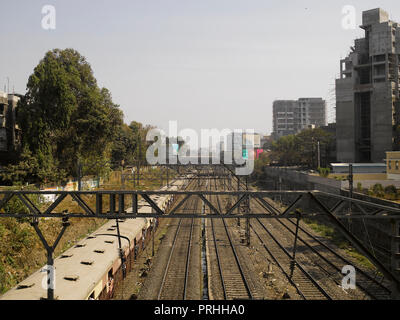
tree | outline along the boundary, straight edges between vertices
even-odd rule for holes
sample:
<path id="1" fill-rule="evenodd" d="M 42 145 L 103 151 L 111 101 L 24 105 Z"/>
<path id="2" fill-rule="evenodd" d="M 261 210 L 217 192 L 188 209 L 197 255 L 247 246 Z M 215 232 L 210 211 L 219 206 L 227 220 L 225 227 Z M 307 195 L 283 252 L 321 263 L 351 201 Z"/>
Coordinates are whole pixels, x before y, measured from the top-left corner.
<path id="1" fill-rule="evenodd" d="M 117 135 L 113 143 L 112 150 L 112 160 L 115 166 L 121 164 L 123 160 L 125 164 L 131 164 L 137 160 L 146 161 L 146 151 L 149 144 L 146 140 L 147 132 L 155 127 L 148 125 L 144 126 L 141 122 L 132 121 L 129 126 L 124 124 L 118 129 Z"/>
<path id="2" fill-rule="evenodd" d="M 264 177 L 265 176 L 264 169 L 265 166 L 269 165 L 270 161 L 270 155 L 268 152 L 265 152 L 261 153 L 259 158 L 257 159 L 255 159 L 254 168 L 252 175 L 252 179 L 253 181 L 262 180 Z"/>
<path id="3" fill-rule="evenodd" d="M 296 135 L 285 136 L 272 143 L 271 150 L 271 160 L 277 162 L 281 165 L 288 166 L 293 166 L 304 165 L 310 168 L 318 168 L 318 143 L 319 141 L 321 155 L 321 159 L 326 161 L 326 151 L 333 137 L 330 134 L 319 128 L 315 129 L 308 129 L 303 131 Z"/>
<path id="4" fill-rule="evenodd" d="M 134 153 L 136 144 L 132 129 L 127 125 L 123 124 L 118 131 L 112 147 L 112 161 L 115 166 L 119 165 L 123 162 L 127 164 L 129 163 L 133 163 L 134 159 Z"/>
<path id="5" fill-rule="evenodd" d="M 30 151 L 25 149 L 21 154 L 19 158 L 20 158 L 18 164 L 11 164 L 4 168 L 3 172 L 0 174 L 0 178 L 6 183 L 11 184 L 16 184 L 24 182 L 31 184 L 33 184 L 39 181 L 45 182 L 52 181 L 58 181 L 62 182 L 65 178 L 65 172 L 56 168 L 52 164 L 48 167 L 41 167 L 38 162 L 37 158 L 33 157 Z"/>
<path id="6" fill-rule="evenodd" d="M 135 145 L 134 146 L 134 158 L 143 162 L 146 162 L 146 151 L 150 143 L 146 141 L 146 137 L 149 131 L 155 127 L 149 125 L 143 126 L 143 124 L 135 121 L 132 121 L 130 125 L 129 126 L 131 129 L 133 133 L 134 141 Z"/>
<path id="7" fill-rule="evenodd" d="M 299 146 L 301 155 L 301 163 L 308 166 L 310 168 L 318 168 L 318 142 L 319 144 L 321 159 L 324 157 L 327 147 L 330 143 L 332 138 L 331 134 L 319 128 L 315 129 L 308 129 L 301 132 L 296 136 L 298 141 Z"/>
<path id="8" fill-rule="evenodd" d="M 295 135 L 290 135 L 282 137 L 277 141 L 272 143 L 271 150 L 271 160 L 277 162 L 282 165 L 286 166 L 290 166 L 297 165 L 301 162 L 301 156 L 299 147 L 298 140 Z"/>
<path id="9" fill-rule="evenodd" d="M 60 50 L 56 49 L 46 53 L 45 57 L 41 60 L 28 80 L 26 95 L 22 98 L 19 106 L 18 121 L 23 133 L 22 144 L 25 151 L 30 153 L 37 163 L 45 172 L 60 168 L 68 175 L 75 176 L 78 162 L 107 160 L 111 154 L 111 145 L 122 122 L 123 115 L 118 105 L 113 103 L 110 92 L 106 88 L 100 89 L 98 86 L 92 70 L 86 59 L 73 49 Z M 48 178 L 37 174 L 38 178 L 42 180 Z"/>

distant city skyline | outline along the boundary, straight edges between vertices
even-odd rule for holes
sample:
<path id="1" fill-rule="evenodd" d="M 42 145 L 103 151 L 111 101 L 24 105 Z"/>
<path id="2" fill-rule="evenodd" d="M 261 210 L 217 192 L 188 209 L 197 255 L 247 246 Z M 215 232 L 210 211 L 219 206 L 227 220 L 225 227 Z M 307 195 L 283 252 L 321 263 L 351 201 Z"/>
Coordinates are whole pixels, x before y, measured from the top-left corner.
<path id="1" fill-rule="evenodd" d="M 229 0 L 180 1 L 176 0 L 79 2 L 74 0 L 68 2 L 19 0 L 3 3 L 1 23 L 3 46 L 0 55 L 0 91 L 10 79 L 10 91 L 25 94 L 28 77 L 47 51 L 57 48 L 74 48 L 87 58 L 100 85 L 111 90 L 114 102 L 120 105 L 125 115 L 125 122 L 137 121 L 167 130 L 169 120 L 178 120 L 179 129 L 190 128 L 197 130 L 208 128 L 252 129 L 261 134 L 272 133 L 272 105 L 274 100 L 289 100 L 301 97 L 321 97 L 327 101 L 328 122 L 334 121 L 334 81 L 339 75 L 339 61 L 347 55 L 354 39 L 363 36 L 360 28 L 362 11 L 379 7 L 389 12 L 391 20 L 400 21 L 400 2 L 359 0 L 349 3 L 345 1 L 323 2 L 312 0 L 299 2 L 285 1 L 274 3 L 259 0 L 249 1 Z M 53 5 L 56 10 L 56 30 L 44 30 L 41 26 L 43 5 Z M 350 4 L 356 8 L 356 28 L 347 30 L 342 27 L 343 7 Z"/>

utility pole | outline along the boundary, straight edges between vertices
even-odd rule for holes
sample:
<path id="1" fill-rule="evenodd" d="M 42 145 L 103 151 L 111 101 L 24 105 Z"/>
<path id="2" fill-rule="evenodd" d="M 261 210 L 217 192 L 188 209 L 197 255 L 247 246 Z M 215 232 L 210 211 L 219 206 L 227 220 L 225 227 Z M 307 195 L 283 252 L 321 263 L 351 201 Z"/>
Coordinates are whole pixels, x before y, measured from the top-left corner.
<path id="1" fill-rule="evenodd" d="M 81 191 L 82 185 L 82 165 L 79 159 L 78 160 L 78 191 Z"/>
<path id="2" fill-rule="evenodd" d="M 166 170 L 166 175 L 167 179 L 166 177 L 167 181 L 167 187 L 169 187 L 169 169 L 167 165 Z"/>
<path id="3" fill-rule="evenodd" d="M 353 171 L 353 164 L 349 164 L 349 174 L 348 178 L 349 184 L 349 196 L 351 200 L 353 197 L 353 190 L 354 186 L 353 185 L 354 178 Z M 350 200 L 349 207 L 349 214 L 353 213 L 352 212 L 352 203 Z M 352 221 L 349 217 L 348 221 L 348 225 L 350 231 L 351 229 Z"/>
<path id="4" fill-rule="evenodd" d="M 152 241 L 152 257 L 154 257 L 155 253 L 155 244 L 154 240 L 155 234 L 155 220 L 153 220 L 151 221 L 151 225 Z"/>
<path id="5" fill-rule="evenodd" d="M 354 189 L 353 183 L 354 179 L 353 170 L 353 164 L 349 164 L 349 174 L 348 178 L 349 182 L 349 197 L 352 198 L 353 198 L 353 187 Z"/>
<path id="6" fill-rule="evenodd" d="M 241 177 L 237 176 L 237 191 L 240 191 L 240 178 Z M 240 227 L 240 218 L 241 217 L 237 218 L 237 226 Z M 240 204 L 237 209 L 237 210 L 239 217 L 241 212 L 240 209 Z M 241 200 L 240 199 L 240 195 L 237 196 L 237 201 Z"/>
<path id="7" fill-rule="evenodd" d="M 318 170 L 321 166 L 321 160 L 320 145 L 320 141 L 318 141 Z"/>
<path id="8" fill-rule="evenodd" d="M 138 149 L 139 147 L 138 152 L 138 168 L 137 172 L 138 182 L 138 186 L 140 186 L 140 169 L 141 153 L 141 139 L 139 131 L 138 132 Z"/>
<path id="9" fill-rule="evenodd" d="M 250 246 L 251 243 L 250 238 L 250 219 L 248 218 L 246 218 L 246 227 L 245 231 L 246 237 L 246 245 L 249 246 Z M 246 200 L 246 212 L 244 213 L 249 214 L 250 212 L 250 198 L 249 196 Z M 248 191 L 249 190 L 248 185 L 248 176 L 246 176 L 246 191 Z"/>

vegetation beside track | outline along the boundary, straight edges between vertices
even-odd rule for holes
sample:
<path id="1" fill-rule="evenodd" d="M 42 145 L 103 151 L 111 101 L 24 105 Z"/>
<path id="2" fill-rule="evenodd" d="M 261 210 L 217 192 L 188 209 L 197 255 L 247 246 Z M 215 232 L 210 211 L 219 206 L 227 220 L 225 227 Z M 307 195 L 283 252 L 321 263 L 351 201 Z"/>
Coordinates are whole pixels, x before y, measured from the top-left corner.
<path id="1" fill-rule="evenodd" d="M 303 219 L 304 223 L 312 229 L 315 233 L 324 238 L 329 240 L 342 250 L 348 255 L 355 259 L 359 264 L 369 269 L 375 269 L 372 263 L 364 256 L 356 251 L 351 245 L 345 237 L 332 226 L 326 223 L 307 218 Z"/>

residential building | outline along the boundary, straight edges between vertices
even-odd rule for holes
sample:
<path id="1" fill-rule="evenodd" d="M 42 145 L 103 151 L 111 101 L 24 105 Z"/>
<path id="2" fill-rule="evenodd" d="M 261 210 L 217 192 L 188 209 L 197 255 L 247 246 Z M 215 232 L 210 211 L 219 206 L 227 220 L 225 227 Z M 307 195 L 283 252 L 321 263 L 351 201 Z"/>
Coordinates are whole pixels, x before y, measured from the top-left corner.
<path id="1" fill-rule="evenodd" d="M 273 138 L 277 139 L 281 137 L 298 133 L 311 127 L 320 127 L 326 125 L 326 102 L 321 98 L 301 98 L 298 100 L 278 100 L 273 102 Z"/>
<path id="2" fill-rule="evenodd" d="M 400 120 L 399 82 L 400 38 L 400 28 L 398 23 L 389 20 L 389 14 L 382 9 L 378 8 L 363 12 L 361 28 L 365 30 L 365 37 L 355 40 L 355 45 L 351 49 L 351 53 L 344 59 L 340 61 L 340 79 L 336 79 L 337 155 L 338 161 L 355 163 L 368 162 L 382 163 L 385 158 L 385 151 L 390 150 L 400 150 Z"/>

